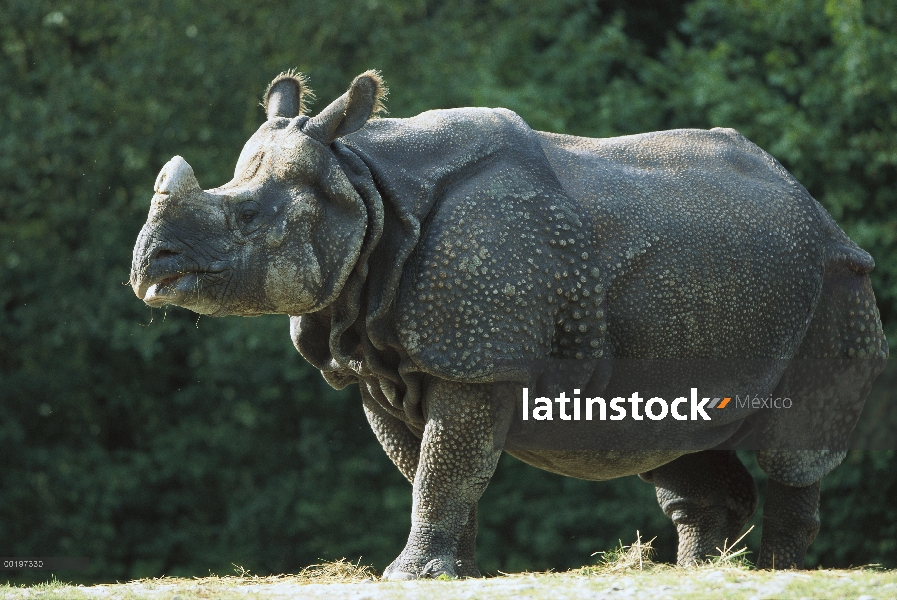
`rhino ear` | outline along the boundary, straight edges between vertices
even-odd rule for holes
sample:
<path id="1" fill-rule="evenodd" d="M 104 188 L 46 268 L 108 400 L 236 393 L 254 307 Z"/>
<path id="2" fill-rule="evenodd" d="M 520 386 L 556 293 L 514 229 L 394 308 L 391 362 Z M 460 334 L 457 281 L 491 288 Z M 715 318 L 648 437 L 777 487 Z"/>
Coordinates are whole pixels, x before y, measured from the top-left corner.
<path id="1" fill-rule="evenodd" d="M 385 111 L 384 101 L 387 94 L 387 89 L 378 71 L 369 70 L 354 79 L 348 91 L 313 118 L 308 121 L 303 130 L 309 136 L 328 146 L 336 138 L 358 131 L 373 116 Z"/>
<path id="2" fill-rule="evenodd" d="M 279 117 L 293 118 L 305 113 L 307 109 L 307 101 L 312 100 L 315 96 L 308 86 L 304 75 L 291 70 L 280 74 L 269 85 L 265 93 L 263 103 L 268 119 Z"/>

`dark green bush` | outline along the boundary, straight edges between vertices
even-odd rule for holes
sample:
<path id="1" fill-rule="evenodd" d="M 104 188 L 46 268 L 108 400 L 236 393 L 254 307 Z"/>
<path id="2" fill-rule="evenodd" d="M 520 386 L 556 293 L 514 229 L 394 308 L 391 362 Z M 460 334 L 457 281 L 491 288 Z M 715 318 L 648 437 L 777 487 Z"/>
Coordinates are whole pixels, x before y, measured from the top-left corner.
<path id="1" fill-rule="evenodd" d="M 291 66 L 308 73 L 323 106 L 365 68 L 381 68 L 392 90 L 388 107 L 399 118 L 432 108 L 471 105 L 507 106 L 537 128 L 596 137 L 675 127 L 734 126 L 780 159 L 879 262 L 873 280 L 891 342 L 897 331 L 897 196 L 897 11 L 890 1 L 825 2 L 821 0 L 755 0 L 658 3 L 568 0 L 553 3 L 458 0 L 280 1 L 100 0 L 70 3 L 40 0 L 7 0 L 0 10 L 0 555 L 87 555 L 92 570 L 61 576 L 82 581 L 111 581 L 143 576 L 229 573 L 234 562 L 256 573 L 289 572 L 318 560 L 362 556 L 382 569 L 402 547 L 409 522 L 410 488 L 382 453 L 365 421 L 354 389 L 337 394 L 293 351 L 285 317 L 210 320 L 179 309 L 149 311 L 126 286 L 132 244 L 145 217 L 156 172 L 173 154 L 188 158 L 205 188 L 228 181 L 241 145 L 263 119 L 258 97 L 271 77 Z M 480 556 L 485 570 L 559 569 L 588 563 L 591 553 L 634 539 L 636 529 L 674 558 L 674 531 L 653 500 L 653 488 L 635 478 L 593 484 L 549 475 L 506 457 L 482 502 Z M 894 566 L 896 468 L 894 453 L 856 454 L 824 481 L 822 531 L 809 560 L 833 567 L 876 562 Z"/>

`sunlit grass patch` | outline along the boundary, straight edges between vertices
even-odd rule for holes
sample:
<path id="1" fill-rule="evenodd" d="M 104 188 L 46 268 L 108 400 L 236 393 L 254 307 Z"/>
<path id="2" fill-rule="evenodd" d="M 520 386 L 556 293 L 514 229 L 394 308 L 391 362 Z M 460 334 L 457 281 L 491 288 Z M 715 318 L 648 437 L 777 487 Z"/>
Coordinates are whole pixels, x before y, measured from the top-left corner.
<path id="1" fill-rule="evenodd" d="M 646 599 L 662 598 L 719 599 L 747 600 L 753 598 L 797 599 L 802 598 L 886 598 L 897 597 L 897 572 L 869 567 L 849 570 L 783 571 L 755 571 L 744 559 L 745 553 L 736 548 L 741 539 L 720 549 L 720 555 L 696 566 L 685 568 L 653 562 L 652 540 L 643 541 L 637 531 L 635 542 L 596 554 L 597 564 L 563 572 L 504 574 L 483 579 L 435 580 L 388 582 L 380 580 L 372 567 L 344 559 L 312 565 L 292 575 L 255 576 L 238 566 L 235 575 L 194 578 L 153 578 L 112 585 L 74 586 L 56 581 L 28 587 L 0 586 L 0 600 L 104 600 L 108 599 L 145 600 L 247 600 L 252 599 L 277 600 L 290 598 L 327 599 L 362 598 L 380 600 L 431 598 L 435 600 L 486 598 L 491 600 L 577 598 L 588 596 Z"/>
<path id="2" fill-rule="evenodd" d="M 598 563 L 592 567 L 584 567 L 578 570 L 584 574 L 598 574 L 625 571 L 653 569 L 660 566 L 652 560 L 655 554 L 655 550 L 652 545 L 654 538 L 645 542 L 641 539 L 640 532 L 636 531 L 636 541 L 627 546 L 620 539 L 618 547 L 607 551 L 596 552 L 591 556 L 599 556 Z"/>
<path id="3" fill-rule="evenodd" d="M 238 565 L 234 565 L 237 575 L 222 577 L 213 576 L 205 578 L 188 580 L 190 581 L 216 583 L 227 582 L 234 585 L 277 582 L 304 583 L 348 583 L 377 580 L 379 576 L 373 566 L 361 564 L 361 557 L 355 562 L 342 558 L 335 561 L 326 561 L 303 568 L 299 573 L 292 575 L 280 575 L 260 576 L 252 575 L 249 571 Z M 173 581 L 171 578 L 165 581 Z"/>

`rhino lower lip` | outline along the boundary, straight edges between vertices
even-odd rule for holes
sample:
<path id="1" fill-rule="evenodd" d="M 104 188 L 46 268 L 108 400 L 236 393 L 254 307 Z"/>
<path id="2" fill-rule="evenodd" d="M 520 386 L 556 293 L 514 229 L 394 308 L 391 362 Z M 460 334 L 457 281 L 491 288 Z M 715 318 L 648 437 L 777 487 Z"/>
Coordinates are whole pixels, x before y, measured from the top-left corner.
<path id="1" fill-rule="evenodd" d="M 151 306 L 160 306 L 163 304 L 172 302 L 183 296 L 194 287 L 198 279 L 199 273 L 193 272 L 188 273 L 182 273 L 166 277 L 151 285 L 147 290 L 142 301 Z"/>
<path id="2" fill-rule="evenodd" d="M 178 274 L 180 275 L 176 275 L 168 277 L 160 281 L 159 281 L 157 285 L 162 286 L 163 286 L 175 281 L 181 277 L 185 275 L 186 274 Z"/>

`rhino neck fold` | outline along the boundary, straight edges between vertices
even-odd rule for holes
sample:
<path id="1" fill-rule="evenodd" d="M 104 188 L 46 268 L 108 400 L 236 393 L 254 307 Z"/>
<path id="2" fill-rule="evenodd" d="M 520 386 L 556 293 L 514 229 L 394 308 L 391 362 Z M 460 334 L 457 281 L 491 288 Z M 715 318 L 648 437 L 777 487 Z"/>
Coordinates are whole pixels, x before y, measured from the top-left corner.
<path id="1" fill-rule="evenodd" d="M 408 355 L 403 350 L 394 329 L 392 309 L 405 263 L 419 241 L 421 225 L 433 203 L 418 202 L 415 211 L 397 204 L 397 196 L 380 193 L 376 176 L 370 167 L 371 159 L 359 150 L 335 141 L 330 147 L 350 182 L 365 204 L 368 215 L 368 224 L 359 259 L 336 300 L 325 309 L 302 317 L 293 333 L 294 342 L 304 357 L 324 374 L 325 379 L 338 390 L 359 380 L 385 408 L 415 422 L 424 423 L 420 409 L 419 374 L 410 372 Z"/>

